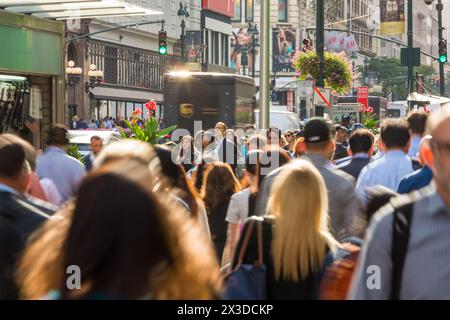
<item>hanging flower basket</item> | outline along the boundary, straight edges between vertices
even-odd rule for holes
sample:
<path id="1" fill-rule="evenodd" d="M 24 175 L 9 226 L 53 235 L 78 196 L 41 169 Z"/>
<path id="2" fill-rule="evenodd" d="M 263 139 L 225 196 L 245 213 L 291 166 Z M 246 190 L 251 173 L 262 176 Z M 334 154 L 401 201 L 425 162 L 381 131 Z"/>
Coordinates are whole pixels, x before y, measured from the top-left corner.
<path id="1" fill-rule="evenodd" d="M 324 51 L 324 71 L 325 87 L 330 88 L 335 92 L 339 94 L 344 94 L 351 91 L 353 78 L 352 71 L 352 67 L 344 52 L 338 53 Z M 305 80 L 309 77 L 318 80 L 320 71 L 319 68 L 319 59 L 315 51 L 297 51 L 292 61 L 292 63 L 298 74 L 300 80 Z"/>

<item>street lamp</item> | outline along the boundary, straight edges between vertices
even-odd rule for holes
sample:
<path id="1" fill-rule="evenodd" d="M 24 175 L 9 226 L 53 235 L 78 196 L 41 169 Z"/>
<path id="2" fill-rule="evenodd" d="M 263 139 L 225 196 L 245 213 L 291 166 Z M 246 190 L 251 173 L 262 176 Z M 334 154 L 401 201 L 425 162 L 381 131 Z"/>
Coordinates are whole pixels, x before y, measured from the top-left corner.
<path id="1" fill-rule="evenodd" d="M 99 70 L 97 70 L 97 68 L 95 64 L 91 64 L 88 71 L 89 81 L 85 83 L 85 89 L 86 93 L 89 93 L 89 89 L 92 89 L 99 85 L 103 79 L 104 75 L 103 71 Z"/>
<path id="2" fill-rule="evenodd" d="M 82 72 L 83 72 L 82 68 L 76 67 L 75 68 L 75 63 L 73 60 L 69 60 L 71 61 L 68 61 L 66 69 L 67 79 L 66 86 L 68 86 L 72 87 L 80 80 Z"/>
<path id="3" fill-rule="evenodd" d="M 352 86 L 352 93 L 354 97 L 356 95 L 355 88 L 355 80 L 354 78 L 356 65 L 357 55 L 355 51 L 353 51 L 350 58 L 352 59 L 352 73 L 353 77 Z"/>
<path id="4" fill-rule="evenodd" d="M 181 34 L 180 38 L 181 42 L 181 53 L 182 59 L 185 63 L 186 61 L 185 42 L 185 28 L 186 26 L 184 18 L 188 18 L 190 15 L 188 11 L 187 10 L 187 5 L 180 2 L 180 7 L 177 13 L 177 17 L 182 17 L 182 21 L 180 26 L 181 28 Z"/>
<path id="5" fill-rule="evenodd" d="M 252 64 L 252 78 L 255 78 L 255 64 L 256 48 L 259 47 L 258 38 L 259 32 L 256 24 L 252 25 L 250 22 L 249 25 L 247 29 L 247 33 L 250 35 L 251 35 L 252 40 L 251 44 Z"/>

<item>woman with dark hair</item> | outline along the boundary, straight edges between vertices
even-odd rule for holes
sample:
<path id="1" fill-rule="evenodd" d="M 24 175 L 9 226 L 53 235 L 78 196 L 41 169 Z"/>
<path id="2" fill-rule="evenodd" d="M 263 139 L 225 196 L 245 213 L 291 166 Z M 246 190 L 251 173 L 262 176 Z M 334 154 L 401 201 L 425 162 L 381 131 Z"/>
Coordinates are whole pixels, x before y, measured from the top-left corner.
<path id="1" fill-rule="evenodd" d="M 208 219 L 212 238 L 215 248 L 217 257 L 221 262 L 226 242 L 227 234 L 227 224 L 225 220 L 230 200 L 233 194 L 241 190 L 240 185 L 229 164 L 220 162 L 216 162 L 212 164 L 205 177 L 202 189 L 202 194 L 208 214 Z"/>
<path id="2" fill-rule="evenodd" d="M 159 145 L 155 147 L 156 154 L 159 159 L 161 166 L 161 171 L 167 179 L 167 182 L 170 188 L 176 188 L 180 194 L 181 199 L 183 200 L 192 216 L 195 220 L 199 221 L 206 235 L 210 236 L 210 232 L 207 219 L 206 211 L 200 197 L 191 183 L 187 178 L 184 170 L 182 166 L 175 163 L 172 158 L 172 152 L 169 148 Z"/>
<path id="3" fill-rule="evenodd" d="M 198 156 L 197 152 L 194 145 L 194 139 L 190 136 L 184 136 L 181 140 L 179 146 L 179 151 L 178 155 L 177 162 L 178 163 L 183 166 L 184 170 L 186 173 L 190 171 L 195 165 L 196 159 Z"/>
<path id="4" fill-rule="evenodd" d="M 55 299 L 205 299 L 216 298 L 220 287 L 220 276 L 217 263 L 212 250 L 198 226 L 190 220 L 186 221 L 183 208 L 164 196 L 166 192 L 160 180 L 151 174 L 148 164 L 135 159 L 120 159 L 111 161 L 94 171 L 82 182 L 75 204 L 64 209 L 63 214 L 66 218 L 57 222 L 50 222 L 54 228 L 44 227 L 29 245 L 21 261 L 19 272 L 19 279 L 23 299 L 39 299 L 47 289 L 58 290 L 49 296 Z M 80 279 L 80 290 L 70 290 L 67 285 L 68 277 L 73 275 L 65 273 L 69 266 L 77 266 L 82 273 Z"/>

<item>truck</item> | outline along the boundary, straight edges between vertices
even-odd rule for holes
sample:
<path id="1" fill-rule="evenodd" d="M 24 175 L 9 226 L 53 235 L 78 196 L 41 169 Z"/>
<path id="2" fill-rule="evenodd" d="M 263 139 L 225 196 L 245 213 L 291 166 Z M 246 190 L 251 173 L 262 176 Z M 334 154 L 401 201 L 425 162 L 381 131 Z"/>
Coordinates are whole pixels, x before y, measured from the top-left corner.
<path id="1" fill-rule="evenodd" d="M 255 98 L 256 89 L 254 79 L 250 77 L 240 75 L 221 73 L 177 71 L 164 74 L 164 96 L 163 121 L 164 126 L 176 125 L 180 128 L 188 130 L 193 135 L 196 131 L 201 129 L 206 130 L 214 128 L 217 122 L 224 122 L 229 128 L 242 128 L 246 125 L 254 123 L 256 99 Z M 195 121 L 201 121 L 201 127 L 194 127 Z"/>

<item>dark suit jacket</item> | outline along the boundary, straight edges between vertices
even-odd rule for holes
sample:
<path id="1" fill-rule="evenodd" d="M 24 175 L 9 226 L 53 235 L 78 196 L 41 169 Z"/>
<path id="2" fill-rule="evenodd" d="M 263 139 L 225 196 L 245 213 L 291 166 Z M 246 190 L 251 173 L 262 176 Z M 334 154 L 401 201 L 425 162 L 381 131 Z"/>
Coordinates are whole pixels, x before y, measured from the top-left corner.
<path id="1" fill-rule="evenodd" d="M 348 149 L 345 144 L 338 142 L 336 142 L 336 144 L 335 151 L 333 156 L 333 160 L 338 160 L 343 158 L 348 157 Z"/>
<path id="2" fill-rule="evenodd" d="M 352 158 L 349 163 L 344 163 L 340 166 L 338 166 L 339 169 L 351 175 L 357 180 L 359 176 L 360 173 L 365 166 L 371 162 L 371 158 Z"/>
<path id="3" fill-rule="evenodd" d="M 219 161 L 230 164 L 234 172 L 237 166 L 237 160 L 240 154 L 240 153 L 236 145 L 232 142 L 224 138 L 218 150 L 218 155 Z"/>
<path id="4" fill-rule="evenodd" d="M 92 168 L 93 164 L 90 157 L 90 154 L 89 154 L 85 156 L 84 156 L 82 160 L 82 161 L 84 164 L 87 171 L 90 171 Z"/>
<path id="5" fill-rule="evenodd" d="M 50 217 L 42 211 L 30 201 L 20 195 L 16 195 L 8 192 L 0 191 L 0 299 L 18 299 L 18 290 L 14 281 L 14 274 L 16 270 L 16 263 L 22 252 L 28 238 L 44 221 Z"/>

